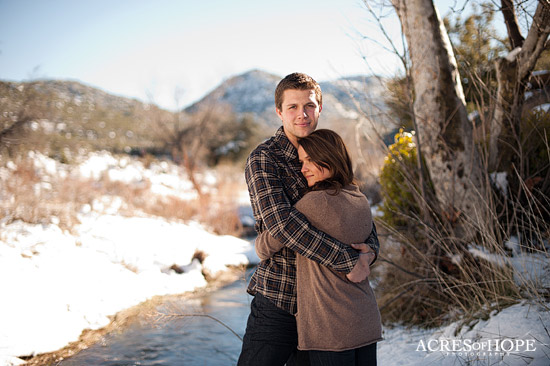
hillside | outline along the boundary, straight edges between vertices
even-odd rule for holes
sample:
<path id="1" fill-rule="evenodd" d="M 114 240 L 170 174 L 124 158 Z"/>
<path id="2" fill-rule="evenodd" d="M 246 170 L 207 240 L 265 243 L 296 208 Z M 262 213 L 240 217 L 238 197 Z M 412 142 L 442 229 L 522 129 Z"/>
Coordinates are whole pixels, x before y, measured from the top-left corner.
<path id="1" fill-rule="evenodd" d="M 274 110 L 274 93 L 277 83 L 282 79 L 278 76 L 258 70 L 254 70 L 235 76 L 223 82 L 211 92 L 195 103 L 185 109 L 186 113 L 193 113 L 208 105 L 217 104 L 222 104 L 230 106 L 233 111 L 240 115 L 251 115 L 257 123 L 263 126 L 267 126 L 274 127 L 279 125 Z"/>
<path id="2" fill-rule="evenodd" d="M 171 114 L 137 100 L 115 96 L 104 91 L 73 81 L 41 80 L 26 83 L 0 82 L 0 107 L 2 111 L 0 126 L 3 129 L 15 120 L 28 118 L 28 122 L 12 133 L 7 145 L 27 144 L 34 149 L 45 150 L 53 154 L 63 154 L 79 149 L 95 150 L 126 151 L 154 146 L 157 142 L 151 132 L 152 117 L 156 113 Z"/>

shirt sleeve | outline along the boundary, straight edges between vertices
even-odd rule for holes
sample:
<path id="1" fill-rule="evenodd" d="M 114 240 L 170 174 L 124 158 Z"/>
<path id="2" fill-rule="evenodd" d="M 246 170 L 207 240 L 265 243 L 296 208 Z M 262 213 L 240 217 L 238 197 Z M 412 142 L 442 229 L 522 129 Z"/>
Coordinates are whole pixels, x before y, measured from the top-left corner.
<path id="1" fill-rule="evenodd" d="M 265 151 L 256 151 L 250 155 L 245 168 L 245 175 L 251 199 L 256 207 L 265 227 L 271 235 L 285 246 L 299 254 L 320 264 L 339 272 L 348 273 L 352 270 L 358 259 L 359 255 L 353 248 L 340 242 L 312 226 L 303 214 L 293 207 L 285 193 L 283 183 L 279 176 L 277 167 Z"/>
<path id="2" fill-rule="evenodd" d="M 378 257 L 379 253 L 380 245 L 374 220 L 373 219 L 372 225 L 372 229 L 371 233 L 365 242 L 375 252 L 375 257 L 371 263 L 371 267 L 374 264 Z"/>

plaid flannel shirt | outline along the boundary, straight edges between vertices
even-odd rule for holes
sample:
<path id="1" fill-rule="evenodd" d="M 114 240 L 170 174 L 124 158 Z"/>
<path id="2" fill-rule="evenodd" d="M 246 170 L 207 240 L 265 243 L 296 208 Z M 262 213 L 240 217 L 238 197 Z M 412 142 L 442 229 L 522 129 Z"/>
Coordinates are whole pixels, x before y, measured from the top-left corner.
<path id="1" fill-rule="evenodd" d="M 298 159 L 297 150 L 288 139 L 281 126 L 272 138 L 261 144 L 250 154 L 246 163 L 245 174 L 256 224 L 255 228 L 258 233 L 269 230 L 270 234 L 286 246 L 270 259 L 260 262 L 249 283 L 248 292 L 253 295 L 258 292 L 269 299 L 278 307 L 292 314 L 296 313 L 296 252 L 338 272 L 349 273 L 358 261 L 358 253 L 351 247 L 318 230 L 309 223 L 305 216 L 293 207 L 307 187 L 307 182 L 301 173 L 301 166 Z M 375 229 L 367 241 L 377 254 L 379 245 Z"/>

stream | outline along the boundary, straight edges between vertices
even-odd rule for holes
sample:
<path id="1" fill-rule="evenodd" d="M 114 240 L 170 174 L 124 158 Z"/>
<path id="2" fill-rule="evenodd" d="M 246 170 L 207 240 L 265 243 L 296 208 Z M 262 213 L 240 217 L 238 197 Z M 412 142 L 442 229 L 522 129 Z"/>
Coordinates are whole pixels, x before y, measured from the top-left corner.
<path id="1" fill-rule="evenodd" d="M 103 341 L 98 343 L 59 363 L 62 366 L 92 365 L 103 366 L 121 366 L 140 365 L 144 366 L 163 365 L 236 365 L 242 342 L 231 330 L 243 337 L 252 299 L 246 292 L 246 287 L 253 270 L 247 270 L 246 276 L 229 285 L 196 298 L 169 297 L 156 309 L 165 314 L 199 314 L 207 316 L 181 316 L 159 320 L 139 319 L 119 332 L 114 332 L 104 337 Z"/>

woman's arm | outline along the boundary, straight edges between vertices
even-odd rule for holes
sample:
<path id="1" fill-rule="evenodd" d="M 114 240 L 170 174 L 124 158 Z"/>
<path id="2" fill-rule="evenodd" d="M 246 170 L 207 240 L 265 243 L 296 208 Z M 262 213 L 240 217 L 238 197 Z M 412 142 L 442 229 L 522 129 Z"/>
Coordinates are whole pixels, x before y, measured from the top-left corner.
<path id="1" fill-rule="evenodd" d="M 281 250 L 285 246 L 281 242 L 276 239 L 266 230 L 257 236 L 255 243 L 255 249 L 258 256 L 261 260 L 265 260 L 272 257 L 276 253 Z"/>

